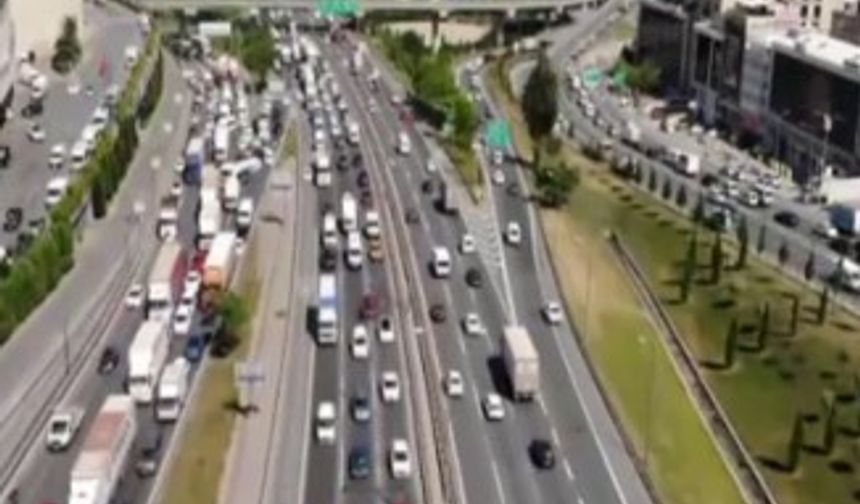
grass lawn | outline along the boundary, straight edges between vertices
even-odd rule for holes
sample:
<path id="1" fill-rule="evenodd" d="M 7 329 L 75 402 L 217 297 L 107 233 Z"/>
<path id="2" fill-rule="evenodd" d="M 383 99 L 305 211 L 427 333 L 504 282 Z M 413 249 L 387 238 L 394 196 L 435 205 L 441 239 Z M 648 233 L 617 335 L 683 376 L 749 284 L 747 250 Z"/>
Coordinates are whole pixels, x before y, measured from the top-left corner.
<path id="1" fill-rule="evenodd" d="M 569 204 L 569 232 L 591 237 L 610 227 L 620 234 L 637 257 L 691 348 L 701 362 L 722 362 L 726 336 L 733 318 L 741 325 L 741 346 L 749 348 L 759 325 L 758 309 L 767 302 L 772 312 L 768 343 L 763 351 L 737 350 L 735 363 L 729 370 L 703 366 L 704 372 L 750 452 L 757 460 L 779 501 L 784 504 L 857 502 L 853 495 L 860 489 L 860 444 L 860 408 L 854 362 L 860 361 L 860 345 L 856 338 L 860 320 L 834 307 L 823 326 L 815 323 L 813 315 L 819 296 L 781 275 L 779 271 L 755 259 L 742 271 L 725 270 L 718 286 L 708 282 L 712 233 L 703 230 L 699 233 L 698 278 L 689 301 L 683 305 L 676 303 L 680 266 L 692 234 L 693 224 L 650 196 L 633 189 L 604 170 L 582 169 L 582 182 Z M 636 330 L 624 316 L 595 316 L 596 330 L 589 345 L 619 401 L 642 400 L 641 372 L 631 373 L 638 351 L 632 351 L 633 343 L 616 341 L 636 338 L 628 333 Z M 804 445 L 799 469 L 790 474 L 778 466 L 786 459 L 791 427 L 798 413 L 806 415 Z M 829 453 L 820 449 L 825 430 L 822 397 L 838 397 L 835 448 Z M 802 308 L 796 335 L 789 334 L 791 299 L 799 298 Z M 677 419 L 657 423 L 668 425 L 673 444 L 689 442 Z M 657 365 L 657 398 L 653 415 L 662 414 L 660 394 L 666 394 L 665 373 Z M 596 277 L 607 254 L 598 252 L 594 256 L 595 291 L 613 284 Z M 624 405 L 626 417 L 644 416 L 642 406 Z M 577 299 L 577 280 L 567 279 L 567 295 Z M 616 306 L 620 290 L 605 291 Z M 683 460 L 676 457 L 664 462 L 669 469 Z M 652 431 L 652 446 L 659 446 L 657 430 Z M 546 220 L 551 224 L 560 217 L 550 214 Z M 611 333 L 614 345 L 602 339 Z M 593 291 L 591 300 L 605 297 Z M 580 160 L 579 167 L 589 166 L 588 162 Z M 564 258 L 574 253 L 563 250 Z"/>
<path id="2" fill-rule="evenodd" d="M 606 388 L 640 459 L 648 461 L 648 472 L 664 502 L 675 504 L 740 504 L 744 501 L 720 456 L 671 362 L 670 358 L 605 241 L 601 237 L 601 212 L 606 206 L 599 200 L 600 192 L 591 192 L 586 181 L 574 194 L 578 202 L 567 211 L 546 211 L 542 213 L 551 252 L 555 260 L 565 297 L 580 326 L 587 335 L 586 345 Z M 584 218 L 579 203 L 589 206 L 588 217 Z"/>
<path id="3" fill-rule="evenodd" d="M 224 359 L 212 358 L 205 373 L 197 379 L 202 381 L 194 404 L 189 407 L 186 413 L 191 415 L 181 439 L 177 440 L 180 444 L 168 478 L 162 502 L 169 504 L 216 504 L 225 460 L 231 441 L 236 412 L 232 407 L 236 399 L 234 383 L 234 365 L 243 359 L 247 353 L 250 339 L 250 326 L 243 330 L 240 346 Z M 239 294 L 248 301 L 251 313 L 255 313 L 261 285 L 256 266 L 256 248 L 252 241 L 245 252 L 247 258 L 237 290 Z"/>

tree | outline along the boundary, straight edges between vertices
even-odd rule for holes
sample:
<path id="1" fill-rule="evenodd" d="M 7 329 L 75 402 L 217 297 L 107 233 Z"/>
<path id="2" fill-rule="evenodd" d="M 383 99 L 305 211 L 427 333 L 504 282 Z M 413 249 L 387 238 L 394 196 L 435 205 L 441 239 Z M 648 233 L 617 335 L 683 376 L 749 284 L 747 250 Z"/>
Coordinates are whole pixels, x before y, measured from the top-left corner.
<path id="1" fill-rule="evenodd" d="M 52 68 L 57 72 L 63 74 L 67 73 L 77 64 L 81 57 L 82 50 L 77 31 L 77 23 L 75 19 L 71 17 L 66 17 L 63 22 L 61 34 L 55 43 L 54 52 L 51 61 Z"/>
<path id="2" fill-rule="evenodd" d="M 661 74 L 660 68 L 650 60 L 645 60 L 636 65 L 627 64 L 627 82 L 633 89 L 647 93 L 651 93 L 656 92 L 660 84 Z"/>
<path id="3" fill-rule="evenodd" d="M 540 167 L 536 171 L 535 185 L 538 191 L 541 203 L 549 207 L 556 208 L 562 206 L 567 202 L 570 192 L 575 188 L 578 183 L 579 179 L 577 171 L 569 168 L 566 165 L 562 164 L 558 166 Z"/>
<path id="4" fill-rule="evenodd" d="M 534 140 L 538 141 L 546 137 L 551 133 L 556 121 L 558 113 L 558 105 L 557 101 L 558 91 L 557 77 L 549 59 L 545 53 L 541 53 L 536 66 L 532 71 L 525 85 L 522 100 L 522 108 L 530 135 Z"/>
<path id="5" fill-rule="evenodd" d="M 712 283 L 716 284 L 720 283 L 723 261 L 722 238 L 722 233 L 718 232 L 712 246 L 711 269 L 711 279 Z"/>
<path id="6" fill-rule="evenodd" d="M 668 200 L 672 197 L 672 186 L 671 181 L 667 176 L 664 180 L 662 191 L 662 195 L 663 199 Z"/>
<path id="7" fill-rule="evenodd" d="M 678 189 L 676 193 L 676 205 L 682 209 L 686 208 L 687 201 L 686 186 L 683 184 L 681 184 Z"/>
<path id="8" fill-rule="evenodd" d="M 216 310 L 220 318 L 221 326 L 216 336 L 217 340 L 215 344 L 222 349 L 224 354 L 228 353 L 239 344 L 241 333 L 251 319 L 251 314 L 250 309 L 245 299 L 231 291 L 230 290 L 217 301 Z"/>
<path id="9" fill-rule="evenodd" d="M 817 312 L 817 322 L 820 326 L 826 321 L 829 305 L 830 291 L 829 287 L 824 287 L 820 295 L 819 300 L 819 304 Z"/>
<path id="10" fill-rule="evenodd" d="M 749 234 L 747 221 L 745 216 L 742 216 L 738 224 L 737 233 L 737 237 L 739 244 L 738 256 L 735 265 L 735 269 L 742 269 L 746 266 L 749 244 Z"/>
<path id="11" fill-rule="evenodd" d="M 277 55 L 274 41 L 271 36 L 270 32 L 267 28 L 260 26 L 249 27 L 242 33 L 241 40 L 240 58 L 245 68 L 254 75 L 255 79 L 259 82 L 264 81 L 266 74 L 272 66 Z"/>
<path id="12" fill-rule="evenodd" d="M 762 254 L 766 247 L 766 239 L 767 241 L 766 233 L 767 229 L 763 224 L 759 229 L 757 245 L 757 253 Z"/>
<path id="13" fill-rule="evenodd" d="M 815 277 L 816 269 L 816 257 L 814 252 L 810 252 L 804 267 L 804 277 L 806 281 L 811 281 Z"/>
<path id="14" fill-rule="evenodd" d="M 480 120 L 473 104 L 463 94 L 458 94 L 452 101 L 452 115 L 454 138 L 455 143 L 462 148 L 470 148 L 475 133 L 479 125 Z"/>
<path id="15" fill-rule="evenodd" d="M 780 266 L 784 266 L 790 258 L 790 250 L 787 243 L 783 241 L 780 246 L 778 250 L 778 259 Z"/>
<path id="16" fill-rule="evenodd" d="M 104 178 L 100 172 L 94 177 L 93 177 L 91 189 L 92 211 L 94 218 L 101 219 L 106 214 L 107 206 L 107 200 L 106 189 L 104 186 Z"/>

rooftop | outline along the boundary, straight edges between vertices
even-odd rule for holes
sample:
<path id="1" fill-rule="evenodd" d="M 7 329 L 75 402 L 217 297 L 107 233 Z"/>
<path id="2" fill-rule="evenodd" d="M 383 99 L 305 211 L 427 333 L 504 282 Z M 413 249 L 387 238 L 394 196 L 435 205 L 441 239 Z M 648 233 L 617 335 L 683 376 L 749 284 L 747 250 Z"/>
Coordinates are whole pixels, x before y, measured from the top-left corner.
<path id="1" fill-rule="evenodd" d="M 780 49 L 785 53 L 801 55 L 808 60 L 852 74 L 856 78 L 860 79 L 860 46 L 855 45 L 823 34 L 811 31 L 794 29 L 788 29 L 773 33 L 773 37 L 768 37 L 774 49 Z"/>

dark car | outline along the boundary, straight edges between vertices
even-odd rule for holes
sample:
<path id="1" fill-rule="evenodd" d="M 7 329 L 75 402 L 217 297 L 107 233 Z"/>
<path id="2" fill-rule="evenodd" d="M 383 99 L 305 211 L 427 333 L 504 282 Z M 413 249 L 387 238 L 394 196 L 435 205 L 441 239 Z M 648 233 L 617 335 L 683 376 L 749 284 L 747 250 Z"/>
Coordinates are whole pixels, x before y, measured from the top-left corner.
<path id="1" fill-rule="evenodd" d="M 360 201 L 363 207 L 368 208 L 373 207 L 373 197 L 371 192 L 368 188 L 362 191 L 360 197 Z"/>
<path id="2" fill-rule="evenodd" d="M 184 352 L 184 357 L 190 362 L 199 362 L 202 358 L 205 345 L 205 342 L 203 337 L 199 335 L 193 335 L 188 340 Z"/>
<path id="3" fill-rule="evenodd" d="M 349 454 L 348 461 L 348 471 L 351 479 L 366 479 L 370 477 L 372 472 L 373 463 L 370 449 L 364 446 L 353 447 Z"/>
<path id="4" fill-rule="evenodd" d="M 378 317 L 381 312 L 382 307 L 380 298 L 374 294 L 366 294 L 362 297 L 359 314 L 360 318 L 364 320 L 371 319 Z"/>
<path id="5" fill-rule="evenodd" d="M 12 207 L 6 210 L 3 228 L 4 232 L 13 232 L 17 230 L 20 226 L 23 219 L 23 210 L 19 207 Z"/>
<path id="6" fill-rule="evenodd" d="M 465 277 L 466 283 L 471 287 L 476 288 L 480 288 L 483 282 L 483 278 L 481 272 L 476 267 L 472 267 L 467 270 Z"/>
<path id="7" fill-rule="evenodd" d="M 356 152 L 353 156 L 353 158 L 352 163 L 354 168 L 360 168 L 363 162 L 363 158 L 361 152 Z"/>
<path id="8" fill-rule="evenodd" d="M 413 208 L 407 209 L 405 219 L 408 224 L 416 224 L 420 222 L 420 214 Z"/>
<path id="9" fill-rule="evenodd" d="M 109 346 L 102 352 L 98 366 L 98 372 L 103 375 L 111 373 L 119 364 L 120 355 L 115 348 Z"/>
<path id="10" fill-rule="evenodd" d="M 365 170 L 359 171 L 356 181 L 357 185 L 361 188 L 367 188 L 370 182 L 369 179 L 369 173 Z"/>
<path id="11" fill-rule="evenodd" d="M 337 167 L 339 171 L 344 171 L 348 168 L 349 160 L 346 154 L 340 154 L 337 159 L 336 164 Z"/>
<path id="12" fill-rule="evenodd" d="M 791 212 L 787 211 L 779 211 L 774 216 L 774 220 L 778 223 L 784 226 L 789 228 L 793 228 L 797 227 L 800 221 L 799 217 L 795 214 Z"/>
<path id="13" fill-rule="evenodd" d="M 350 406 L 350 410 L 353 420 L 358 423 L 365 423 L 370 421 L 372 414 L 371 403 L 367 395 L 363 393 L 358 393 L 351 399 Z"/>
<path id="14" fill-rule="evenodd" d="M 829 247 L 835 252 L 841 255 L 847 255 L 851 251 L 852 245 L 851 241 L 844 237 L 838 237 L 829 241 Z"/>
<path id="15" fill-rule="evenodd" d="M 320 252 L 319 265 L 320 269 L 328 272 L 335 271 L 337 264 L 337 256 L 336 252 L 330 249 L 323 249 L 321 253 Z"/>
<path id="16" fill-rule="evenodd" d="M 553 446 L 549 441 L 542 439 L 534 439 L 529 447 L 529 452 L 531 460 L 536 467 L 544 470 L 553 468 L 555 465 L 555 456 Z"/>
<path id="17" fill-rule="evenodd" d="M 135 463 L 135 472 L 139 478 L 143 479 L 152 477 L 157 473 L 158 469 L 162 444 L 162 437 L 160 432 L 157 432 L 145 441 L 140 451 L 139 457 Z"/>
<path id="18" fill-rule="evenodd" d="M 24 118 L 31 118 L 36 116 L 42 114 L 43 110 L 43 104 L 41 100 L 32 100 L 22 109 L 21 114 Z"/>
<path id="19" fill-rule="evenodd" d="M 423 180 L 421 187 L 422 192 L 425 194 L 431 194 L 434 190 L 434 185 L 432 180 L 428 179 L 424 181 Z"/>
<path id="20" fill-rule="evenodd" d="M 434 323 L 442 323 L 446 320 L 447 314 L 444 305 L 437 303 L 431 306 L 429 311 L 429 315 L 431 319 Z"/>
<path id="21" fill-rule="evenodd" d="M 7 168 L 11 161 L 12 156 L 10 147 L 6 145 L 0 145 L 0 168 Z"/>

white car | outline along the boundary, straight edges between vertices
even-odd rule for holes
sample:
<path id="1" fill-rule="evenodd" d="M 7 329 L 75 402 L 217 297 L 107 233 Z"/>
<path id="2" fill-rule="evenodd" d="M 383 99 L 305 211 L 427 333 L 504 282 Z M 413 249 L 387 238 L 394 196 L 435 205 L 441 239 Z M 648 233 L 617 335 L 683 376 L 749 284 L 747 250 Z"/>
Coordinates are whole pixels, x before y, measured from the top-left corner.
<path id="1" fill-rule="evenodd" d="M 832 239 L 837 238 L 839 234 L 837 229 L 831 224 L 827 222 L 819 222 L 814 225 L 813 229 L 813 233 L 823 238 L 828 239 Z"/>
<path id="2" fill-rule="evenodd" d="M 125 300 L 125 306 L 130 309 L 135 308 L 139 308 L 143 306 L 144 298 L 144 294 L 145 294 L 143 285 L 139 283 L 134 283 L 131 287 L 126 295 Z"/>
<path id="3" fill-rule="evenodd" d="M 191 328 L 193 317 L 193 305 L 191 306 L 185 304 L 178 307 L 174 315 L 173 326 L 173 334 L 182 336 L 187 335 L 191 332 Z"/>
<path id="4" fill-rule="evenodd" d="M 522 239 L 521 230 L 519 223 L 515 222 L 509 222 L 506 228 L 505 237 L 507 242 L 512 245 L 519 245 Z"/>
<path id="5" fill-rule="evenodd" d="M 199 271 L 195 270 L 190 270 L 187 274 L 185 279 L 183 291 L 183 295 L 186 296 L 196 297 L 199 292 L 201 285 L 202 281 L 202 277 Z"/>
<path id="6" fill-rule="evenodd" d="M 564 315 L 561 303 L 554 301 L 549 302 L 543 307 L 542 312 L 545 319 L 550 325 L 560 325 L 564 319 Z"/>
<path id="7" fill-rule="evenodd" d="M 485 329 L 479 315 L 474 312 L 469 312 L 463 320 L 463 326 L 465 333 L 469 336 L 479 336 L 485 334 Z"/>
<path id="8" fill-rule="evenodd" d="M 54 169 L 61 169 L 65 159 L 66 150 L 64 145 L 60 143 L 52 146 L 48 159 L 48 164 L 49 168 Z"/>
<path id="9" fill-rule="evenodd" d="M 378 338 L 381 343 L 393 343 L 395 339 L 393 325 L 389 317 L 382 317 L 379 322 L 377 330 Z"/>
<path id="10" fill-rule="evenodd" d="M 325 445 L 331 445 L 335 444 L 336 438 L 336 408 L 334 403 L 329 401 L 322 401 L 317 407 L 315 422 L 315 436 L 318 443 Z"/>
<path id="11" fill-rule="evenodd" d="M 476 252 L 476 244 L 475 237 L 468 233 L 463 235 L 460 242 L 459 247 L 460 252 L 465 255 L 472 254 Z"/>
<path id="12" fill-rule="evenodd" d="M 382 377 L 380 383 L 380 391 L 383 402 L 389 403 L 398 402 L 401 394 L 400 389 L 399 379 L 395 371 L 386 371 L 382 373 Z"/>
<path id="13" fill-rule="evenodd" d="M 498 166 L 502 164 L 504 159 L 503 152 L 497 149 L 493 151 L 492 156 L 492 161 L 494 165 Z"/>
<path id="14" fill-rule="evenodd" d="M 38 124 L 35 123 L 28 129 L 27 136 L 31 142 L 40 143 L 44 141 L 46 136 L 44 129 Z"/>
<path id="15" fill-rule="evenodd" d="M 183 190 L 182 183 L 178 181 L 174 181 L 171 186 L 170 193 L 171 196 L 175 198 L 180 198 Z"/>
<path id="16" fill-rule="evenodd" d="M 369 357 L 370 347 L 369 339 L 366 327 L 362 324 L 358 324 L 353 327 L 351 346 L 351 354 L 354 359 L 366 359 Z"/>
<path id="17" fill-rule="evenodd" d="M 426 166 L 426 170 L 430 173 L 435 173 L 437 170 L 437 166 L 433 160 L 432 159 L 427 161 Z"/>
<path id="18" fill-rule="evenodd" d="M 389 462 L 392 479 L 404 479 L 410 477 L 412 470 L 411 458 L 408 444 L 405 439 L 394 439 L 389 453 Z"/>
<path id="19" fill-rule="evenodd" d="M 444 384 L 446 393 L 449 397 L 456 398 L 462 397 L 464 393 L 464 385 L 463 378 L 460 372 L 456 370 L 449 370 L 446 376 Z"/>
<path id="20" fill-rule="evenodd" d="M 488 421 L 500 421 L 504 419 L 505 413 L 502 399 L 500 395 L 496 393 L 487 393 L 482 401 L 482 406 L 485 417 Z"/>
<path id="21" fill-rule="evenodd" d="M 492 174 L 492 181 L 494 185 L 500 186 L 505 184 L 505 176 L 503 170 L 499 169 L 495 169 Z"/>

